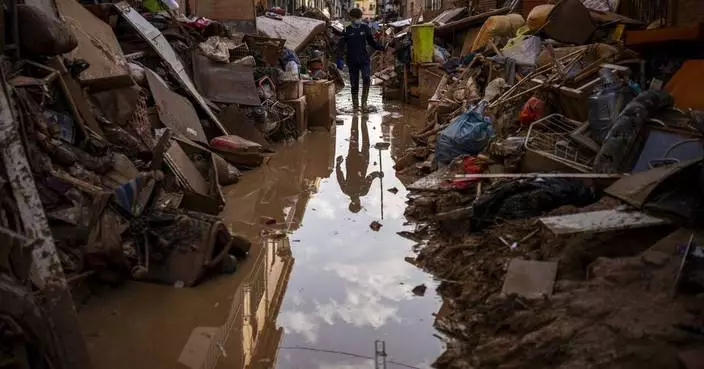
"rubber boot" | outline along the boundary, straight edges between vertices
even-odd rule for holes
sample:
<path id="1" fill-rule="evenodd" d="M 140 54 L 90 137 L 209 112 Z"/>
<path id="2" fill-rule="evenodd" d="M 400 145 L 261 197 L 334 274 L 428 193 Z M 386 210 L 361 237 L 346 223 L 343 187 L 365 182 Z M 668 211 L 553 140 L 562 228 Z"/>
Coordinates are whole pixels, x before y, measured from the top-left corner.
<path id="1" fill-rule="evenodd" d="M 353 109 L 354 111 L 358 111 L 359 109 L 359 101 L 358 96 L 354 95 L 352 95 L 352 99 Z"/>
<path id="2" fill-rule="evenodd" d="M 370 86 L 365 84 L 364 83 L 362 91 L 361 110 L 364 112 L 369 112 L 369 108 L 367 103 L 369 92 Z"/>

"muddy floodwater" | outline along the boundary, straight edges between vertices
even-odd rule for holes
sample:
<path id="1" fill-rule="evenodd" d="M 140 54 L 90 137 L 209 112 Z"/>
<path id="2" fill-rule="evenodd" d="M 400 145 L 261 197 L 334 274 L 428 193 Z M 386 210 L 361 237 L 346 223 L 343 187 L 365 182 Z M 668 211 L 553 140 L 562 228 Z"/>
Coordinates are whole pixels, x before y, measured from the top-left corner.
<path id="1" fill-rule="evenodd" d="M 370 104 L 381 108 L 379 112 L 363 116 L 341 113 L 332 132 L 312 131 L 299 141 L 274 147 L 276 152 L 261 168 L 244 173 L 239 183 L 225 189 L 228 202 L 222 214 L 231 229 L 252 239 L 254 244 L 250 255 L 235 274 L 215 277 L 192 289 L 133 282 L 93 297 L 81 308 L 80 317 L 95 369 L 221 368 L 334 368 L 375 368 L 375 344 L 385 344 L 386 368 L 427 368 L 444 349 L 432 324 L 441 302 L 434 292 L 435 284 L 431 277 L 403 260 L 412 254 L 413 241 L 398 236 L 397 232 L 410 229 L 404 217 L 406 191 L 393 170 L 394 160 L 411 144 L 409 134 L 415 125 L 422 124 L 424 111 L 404 105 L 382 105 L 378 89 L 370 95 Z M 337 98 L 339 111 L 348 111 L 351 104 L 344 90 Z M 410 291 L 420 283 L 428 286 L 424 296 L 416 296 Z M 382 225 L 376 232 L 369 226 L 375 220 Z"/>

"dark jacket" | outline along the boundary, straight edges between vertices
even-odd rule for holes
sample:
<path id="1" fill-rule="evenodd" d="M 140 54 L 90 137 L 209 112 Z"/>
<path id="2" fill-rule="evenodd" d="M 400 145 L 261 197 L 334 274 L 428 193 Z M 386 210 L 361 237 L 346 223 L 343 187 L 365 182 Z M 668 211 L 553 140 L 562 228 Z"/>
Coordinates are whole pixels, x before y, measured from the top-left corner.
<path id="1" fill-rule="evenodd" d="M 346 61 L 348 65 L 359 65 L 371 63 L 370 61 L 366 46 L 367 44 L 377 50 L 383 50 L 383 47 L 378 44 L 374 39 L 372 32 L 369 26 L 364 24 L 355 25 L 354 24 L 347 26 L 344 30 L 343 35 L 338 45 L 338 50 L 341 55 L 345 54 L 346 49 Z"/>

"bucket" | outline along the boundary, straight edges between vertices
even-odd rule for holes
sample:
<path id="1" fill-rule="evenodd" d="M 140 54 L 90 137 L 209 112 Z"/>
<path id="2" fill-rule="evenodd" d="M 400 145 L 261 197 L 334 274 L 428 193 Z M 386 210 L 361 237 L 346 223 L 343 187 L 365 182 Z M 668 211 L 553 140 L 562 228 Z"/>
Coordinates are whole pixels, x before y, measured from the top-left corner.
<path id="1" fill-rule="evenodd" d="M 411 26 L 412 44 L 412 63 L 429 63 L 433 61 L 434 47 L 434 25 L 431 23 L 424 23 L 426 24 L 415 25 Z"/>

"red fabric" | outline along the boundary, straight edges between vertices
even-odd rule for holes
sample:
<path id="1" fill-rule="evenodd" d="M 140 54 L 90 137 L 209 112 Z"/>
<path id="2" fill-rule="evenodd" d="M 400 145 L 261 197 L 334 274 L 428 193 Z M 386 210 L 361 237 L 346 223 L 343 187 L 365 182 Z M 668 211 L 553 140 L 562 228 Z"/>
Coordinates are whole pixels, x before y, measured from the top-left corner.
<path id="1" fill-rule="evenodd" d="M 483 170 L 477 158 L 472 156 L 469 156 L 464 158 L 462 163 L 464 172 L 464 174 L 479 174 L 483 172 Z M 456 179 L 452 181 L 452 187 L 456 189 L 461 190 L 469 188 L 471 184 L 477 181 L 476 179 Z"/>
<path id="2" fill-rule="evenodd" d="M 477 158 L 472 156 L 468 156 L 463 159 L 463 166 L 465 174 L 477 174 L 482 173 L 482 169 L 478 162 Z"/>
<path id="3" fill-rule="evenodd" d="M 525 104 L 520 114 L 519 118 L 521 125 L 528 125 L 539 119 L 543 118 L 545 107 L 545 102 L 540 99 L 536 97 L 531 97 Z"/>

